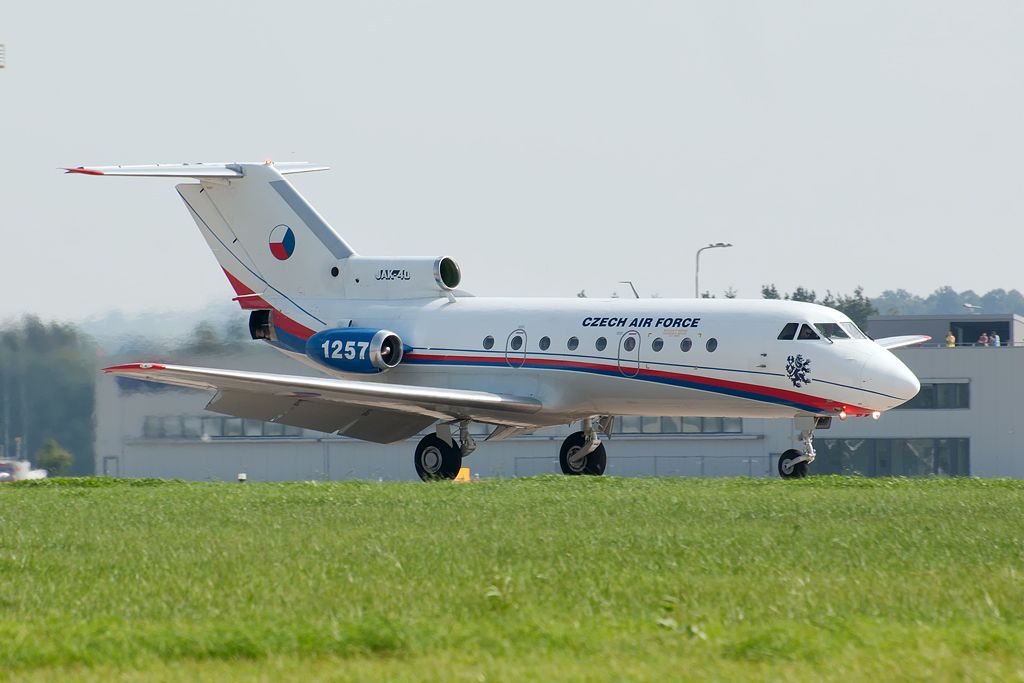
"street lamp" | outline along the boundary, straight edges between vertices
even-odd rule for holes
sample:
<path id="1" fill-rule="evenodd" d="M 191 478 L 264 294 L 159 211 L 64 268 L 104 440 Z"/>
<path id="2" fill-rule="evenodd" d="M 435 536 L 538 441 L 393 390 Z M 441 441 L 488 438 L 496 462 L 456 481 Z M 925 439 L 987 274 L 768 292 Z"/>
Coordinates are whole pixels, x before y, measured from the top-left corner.
<path id="1" fill-rule="evenodd" d="M 732 247 L 733 245 L 730 243 L 717 242 L 717 243 L 710 244 L 697 250 L 696 255 L 695 282 L 695 298 L 700 298 L 699 287 L 699 265 L 701 252 L 708 249 Z"/>

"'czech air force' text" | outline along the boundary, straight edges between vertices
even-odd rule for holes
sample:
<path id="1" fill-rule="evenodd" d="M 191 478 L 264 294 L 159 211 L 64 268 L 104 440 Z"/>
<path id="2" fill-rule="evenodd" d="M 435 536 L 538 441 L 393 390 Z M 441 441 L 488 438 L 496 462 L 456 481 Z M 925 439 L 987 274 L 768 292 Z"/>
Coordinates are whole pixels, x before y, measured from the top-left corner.
<path id="1" fill-rule="evenodd" d="M 696 328 L 702 318 L 692 317 L 669 318 L 665 317 L 654 318 L 626 317 L 585 317 L 582 322 L 583 327 L 617 327 L 640 328 Z"/>

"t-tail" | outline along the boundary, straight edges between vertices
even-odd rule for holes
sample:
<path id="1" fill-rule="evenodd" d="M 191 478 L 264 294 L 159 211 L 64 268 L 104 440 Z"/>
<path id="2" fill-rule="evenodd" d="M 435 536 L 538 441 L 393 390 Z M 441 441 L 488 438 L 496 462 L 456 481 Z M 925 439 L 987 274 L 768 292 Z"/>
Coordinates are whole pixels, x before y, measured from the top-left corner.
<path id="1" fill-rule="evenodd" d="M 340 299 L 406 299 L 445 296 L 452 298 L 462 276 L 456 263 L 449 257 L 368 257 L 357 255 L 349 245 L 284 177 L 289 174 L 324 170 L 328 168 L 303 162 L 267 163 L 209 163 L 133 166 L 80 167 L 65 169 L 71 173 L 101 176 L 192 178 L 200 182 L 178 184 L 176 188 L 235 291 L 237 300 L 243 309 L 274 312 L 284 332 L 304 339 L 329 325 L 320 311 L 322 301 Z"/>

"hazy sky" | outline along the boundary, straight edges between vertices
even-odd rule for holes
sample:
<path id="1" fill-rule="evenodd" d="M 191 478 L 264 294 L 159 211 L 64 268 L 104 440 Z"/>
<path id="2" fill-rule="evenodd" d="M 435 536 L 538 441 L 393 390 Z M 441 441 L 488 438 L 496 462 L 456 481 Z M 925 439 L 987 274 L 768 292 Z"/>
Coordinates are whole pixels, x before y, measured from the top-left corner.
<path id="1" fill-rule="evenodd" d="M 849 291 L 861 283 L 869 295 L 898 286 L 923 294 L 945 283 L 959 289 L 1024 288 L 1024 5 L 1016 2 L 526 2 L 153 2 L 89 2 L 6 2 L 0 5 L 0 42 L 7 45 L 7 66 L 0 71 L 1 318 L 31 310 L 46 317 L 78 318 L 115 308 L 130 311 L 196 308 L 233 294 L 169 181 L 64 176 L 55 169 L 65 165 L 233 160 L 307 160 L 331 165 L 332 172 L 296 177 L 295 184 L 356 250 L 364 254 L 453 255 L 463 267 L 465 288 L 479 295 L 607 295 L 631 278 L 645 295 L 692 296 L 695 249 L 714 240 L 737 245 L 702 256 L 702 288 L 758 297 L 761 283 Z"/>

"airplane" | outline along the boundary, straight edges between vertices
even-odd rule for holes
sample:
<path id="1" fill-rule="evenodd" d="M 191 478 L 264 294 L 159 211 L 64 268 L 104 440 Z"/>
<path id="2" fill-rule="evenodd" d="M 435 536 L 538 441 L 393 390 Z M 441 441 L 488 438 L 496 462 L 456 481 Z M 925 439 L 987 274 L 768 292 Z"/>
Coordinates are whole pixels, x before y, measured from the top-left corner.
<path id="1" fill-rule="evenodd" d="M 365 256 L 357 253 L 300 194 L 285 176 L 328 169 L 307 162 L 264 162 L 74 167 L 65 172 L 92 176 L 189 178 L 176 188 L 233 289 L 241 309 L 248 311 L 250 336 L 323 373 L 314 377 L 142 362 L 104 368 L 106 373 L 214 392 L 208 410 L 239 417 L 273 422 L 380 443 L 397 443 L 435 426 L 414 448 L 414 466 L 422 480 L 453 479 L 477 445 L 468 428 L 474 422 L 492 426 L 488 443 L 558 425 L 581 424 L 559 447 L 560 469 L 567 475 L 602 475 L 608 465 L 605 441 L 611 437 L 613 417 L 648 415 L 771 418 L 793 418 L 801 447 L 788 449 L 777 459 L 778 474 L 785 479 L 806 477 L 815 458 L 813 431 L 829 427 L 832 417 L 874 416 L 912 399 L 921 388 L 917 377 L 890 351 L 930 340 L 922 334 L 871 340 L 845 314 L 825 306 L 785 300 L 691 299 L 495 298 L 474 296 L 461 289 L 461 267 L 450 257 Z"/>

